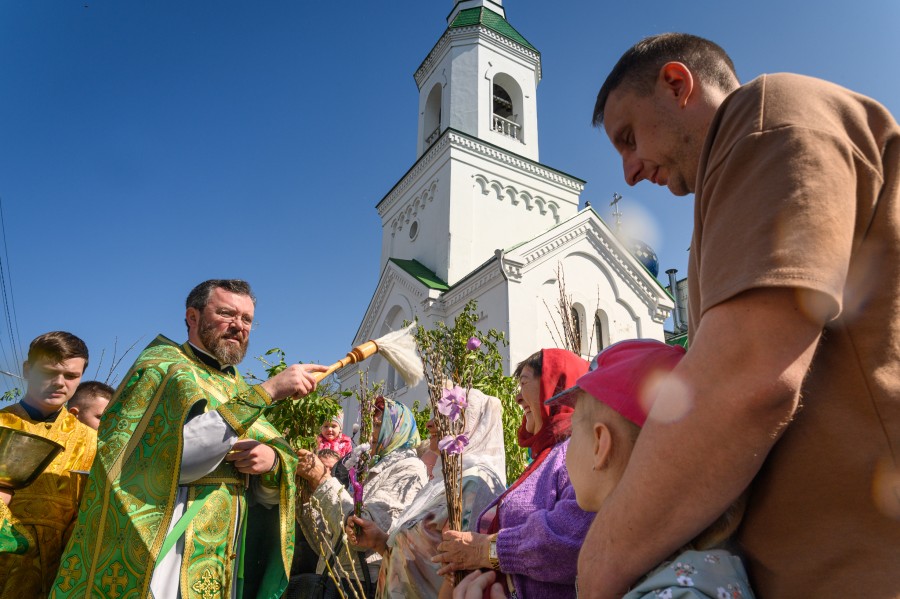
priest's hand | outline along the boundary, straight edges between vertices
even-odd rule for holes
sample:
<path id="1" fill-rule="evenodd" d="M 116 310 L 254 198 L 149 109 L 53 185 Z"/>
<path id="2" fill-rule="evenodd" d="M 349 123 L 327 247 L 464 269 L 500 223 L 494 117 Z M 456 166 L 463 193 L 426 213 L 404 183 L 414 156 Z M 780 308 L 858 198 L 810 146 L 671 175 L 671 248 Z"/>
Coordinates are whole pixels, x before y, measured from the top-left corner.
<path id="1" fill-rule="evenodd" d="M 437 547 L 438 554 L 433 557 L 431 561 L 443 564 L 437 572 L 438 575 L 444 575 L 454 571 L 463 570 L 472 570 L 491 567 L 489 556 L 490 535 L 450 530 L 445 530 L 442 534 L 443 540 Z"/>
<path id="2" fill-rule="evenodd" d="M 326 480 L 331 477 L 328 470 L 317 456 L 313 453 L 303 449 L 297 449 L 298 458 L 297 473 L 296 475 L 308 481 L 313 492 Z"/>
<path id="3" fill-rule="evenodd" d="M 244 439 L 236 442 L 229 453 L 225 455 L 225 460 L 233 463 L 236 469 L 242 473 L 255 475 L 264 474 L 271 471 L 275 465 L 276 455 L 275 451 L 267 445 L 251 439 Z"/>
<path id="4" fill-rule="evenodd" d="M 328 367 L 316 364 L 295 364 L 289 366 L 284 370 L 261 384 L 267 393 L 276 401 L 292 396 L 303 397 L 315 390 L 317 382 L 313 375 L 314 373 L 327 371 Z"/>
<path id="5" fill-rule="evenodd" d="M 383 556 L 387 551 L 387 544 L 388 535 L 382 530 L 378 526 L 375 522 L 352 515 L 348 519 L 345 527 L 345 531 L 351 544 L 366 549 L 373 549 Z"/>

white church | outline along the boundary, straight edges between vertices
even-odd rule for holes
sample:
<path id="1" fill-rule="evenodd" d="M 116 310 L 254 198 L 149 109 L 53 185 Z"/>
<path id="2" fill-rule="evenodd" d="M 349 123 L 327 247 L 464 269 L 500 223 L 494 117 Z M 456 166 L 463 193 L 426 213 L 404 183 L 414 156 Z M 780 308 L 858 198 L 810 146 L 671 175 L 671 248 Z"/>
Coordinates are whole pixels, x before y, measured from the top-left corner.
<path id="1" fill-rule="evenodd" d="M 559 296 L 557 273 L 561 265 L 567 294 L 572 296 L 585 357 L 614 342 L 630 338 L 664 339 L 664 322 L 676 306 L 666 288 L 657 279 L 656 255 L 621 241 L 590 206 L 578 210 L 585 181 L 540 163 L 536 92 L 541 76 L 541 55 L 507 20 L 501 0 L 458 0 L 447 18 L 448 27 L 414 74 L 419 93 L 417 160 L 376 206 L 382 222 L 381 275 L 352 345 L 378 338 L 416 318 L 427 328 L 442 320 L 450 325 L 469 300 L 477 300 L 480 330 L 504 330 L 509 341 L 507 369 L 511 372 L 517 363 L 541 348 L 558 346 L 551 331 Z M 386 391 L 404 403 L 428 402 L 424 383 L 409 389 L 385 360 L 377 356 L 368 361 L 369 381 L 385 380 Z M 337 371 L 342 389 L 358 385 L 357 365 Z"/>

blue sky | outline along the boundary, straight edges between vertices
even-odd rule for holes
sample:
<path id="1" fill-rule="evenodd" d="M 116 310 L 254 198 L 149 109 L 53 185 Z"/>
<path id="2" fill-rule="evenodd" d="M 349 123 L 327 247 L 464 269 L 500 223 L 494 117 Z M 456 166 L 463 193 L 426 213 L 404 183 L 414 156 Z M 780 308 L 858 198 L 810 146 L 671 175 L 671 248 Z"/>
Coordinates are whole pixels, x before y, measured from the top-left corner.
<path id="1" fill-rule="evenodd" d="M 249 356 L 279 345 L 294 360 L 332 362 L 345 354 L 377 283 L 381 228 L 374 206 L 415 161 L 417 92 L 412 74 L 445 29 L 452 0 L 371 2 L 29 1 L 0 3 L 0 183 L 6 242 L 3 263 L 15 301 L 14 342 L 25 345 L 39 333 L 62 328 L 85 338 L 92 353 L 91 378 L 103 349 L 107 350 L 99 378 L 105 378 L 116 338 L 120 351 L 141 337 L 141 347 L 159 333 L 183 340 L 184 296 L 196 282 L 216 276 L 249 279 L 260 300 Z M 642 234 L 658 251 L 662 270 L 674 267 L 685 273 L 691 222 L 691 198 L 676 198 L 646 183 L 630 189 L 623 183 L 619 161 L 606 139 L 589 124 L 596 89 L 621 53 L 638 38 L 665 31 L 686 31 L 714 39 L 730 53 L 744 82 L 764 72 L 792 71 L 829 79 L 875 98 L 900 116 L 900 3 L 892 1 L 626 2 L 504 0 L 508 21 L 542 53 L 543 77 L 538 93 L 541 162 L 589 182 L 583 195 L 610 223 L 608 203 L 613 192 L 622 193 L 625 219 L 646 224 Z M 15 369 L 8 327 L 0 325 L 0 368 Z M 248 357 L 242 369 L 258 369 Z M 3 376 L 0 391 L 13 382 Z"/>

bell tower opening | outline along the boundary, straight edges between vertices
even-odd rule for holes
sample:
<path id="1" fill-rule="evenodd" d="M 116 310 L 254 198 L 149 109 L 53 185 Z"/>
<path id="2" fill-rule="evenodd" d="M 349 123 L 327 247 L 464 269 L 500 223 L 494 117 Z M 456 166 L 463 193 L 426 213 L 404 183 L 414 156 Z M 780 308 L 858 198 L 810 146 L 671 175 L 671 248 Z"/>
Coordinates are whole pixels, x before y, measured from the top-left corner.
<path id="1" fill-rule="evenodd" d="M 492 94 L 491 130 L 505 137 L 524 142 L 522 122 L 523 97 L 521 89 L 514 79 L 505 73 L 498 73 L 493 77 Z"/>
<path id="2" fill-rule="evenodd" d="M 438 81 L 432 88 L 426 100 L 423 127 L 424 143 L 424 147 L 428 148 L 436 141 L 440 134 L 441 128 L 442 106 L 442 85 Z"/>

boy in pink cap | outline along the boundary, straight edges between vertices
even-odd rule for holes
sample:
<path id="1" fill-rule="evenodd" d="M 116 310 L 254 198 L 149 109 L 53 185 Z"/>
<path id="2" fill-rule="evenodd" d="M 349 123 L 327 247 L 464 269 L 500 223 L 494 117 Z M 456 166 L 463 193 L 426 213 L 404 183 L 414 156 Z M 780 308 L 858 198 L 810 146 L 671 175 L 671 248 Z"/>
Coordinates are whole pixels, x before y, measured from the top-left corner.
<path id="1" fill-rule="evenodd" d="M 592 363 L 590 371 L 578 379 L 575 386 L 546 401 L 573 406 L 572 431 L 566 463 L 579 507 L 586 511 L 596 512 L 619 482 L 641 429 L 648 417 L 659 385 L 679 385 L 670 375 L 685 353 L 683 348 L 652 340 L 641 339 L 619 342 L 603 350 Z M 725 550 L 728 539 L 739 525 L 744 505 L 739 500 L 718 520 L 691 542 L 650 573 L 628 592 L 622 599 L 631 599 L 682 596 L 678 591 L 686 589 L 691 597 L 708 597 L 716 599 L 752 598 L 753 594 L 740 558 Z M 685 396 L 657 409 L 651 417 L 677 419 L 690 409 L 689 397 Z"/>

